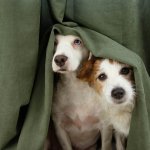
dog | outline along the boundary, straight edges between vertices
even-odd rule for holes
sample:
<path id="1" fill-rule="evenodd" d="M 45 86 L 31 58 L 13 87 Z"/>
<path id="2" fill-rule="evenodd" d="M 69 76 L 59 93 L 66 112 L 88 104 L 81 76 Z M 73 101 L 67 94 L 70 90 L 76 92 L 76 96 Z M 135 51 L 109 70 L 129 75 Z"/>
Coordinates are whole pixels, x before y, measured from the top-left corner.
<path id="1" fill-rule="evenodd" d="M 96 142 L 100 136 L 101 120 L 101 104 L 99 101 L 99 96 L 94 89 L 90 87 L 87 83 L 77 78 L 78 71 L 79 71 L 83 63 L 88 59 L 89 55 L 89 51 L 85 46 L 83 42 L 79 37 L 72 35 L 56 35 L 55 51 L 52 62 L 52 67 L 53 71 L 59 74 L 59 79 L 54 92 L 54 100 L 52 106 L 52 117 L 56 131 L 57 136 L 63 149 L 64 150 L 96 150 Z M 106 133 L 109 135 L 109 132 Z"/>
<path id="2" fill-rule="evenodd" d="M 103 107 L 103 118 L 105 118 L 105 121 L 103 121 L 103 129 L 108 126 L 112 126 L 113 129 L 116 142 L 116 149 L 119 150 L 124 150 L 125 148 L 125 141 L 129 133 L 131 117 L 135 104 L 135 87 L 134 76 L 132 67 L 126 64 L 124 64 L 114 60 L 101 58 L 97 58 L 93 56 L 91 59 L 84 63 L 78 74 L 78 78 L 86 82 L 95 90 L 95 92 L 99 94 L 99 98 L 101 102 L 101 106 Z"/>

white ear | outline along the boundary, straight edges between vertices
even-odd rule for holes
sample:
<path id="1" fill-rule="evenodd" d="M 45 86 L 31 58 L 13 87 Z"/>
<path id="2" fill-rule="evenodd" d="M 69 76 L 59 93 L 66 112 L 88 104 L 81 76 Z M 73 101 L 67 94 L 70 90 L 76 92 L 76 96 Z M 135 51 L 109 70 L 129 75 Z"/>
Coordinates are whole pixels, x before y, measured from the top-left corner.
<path id="1" fill-rule="evenodd" d="M 90 51 L 89 54 L 88 60 L 90 60 L 92 57 L 93 55 Z"/>

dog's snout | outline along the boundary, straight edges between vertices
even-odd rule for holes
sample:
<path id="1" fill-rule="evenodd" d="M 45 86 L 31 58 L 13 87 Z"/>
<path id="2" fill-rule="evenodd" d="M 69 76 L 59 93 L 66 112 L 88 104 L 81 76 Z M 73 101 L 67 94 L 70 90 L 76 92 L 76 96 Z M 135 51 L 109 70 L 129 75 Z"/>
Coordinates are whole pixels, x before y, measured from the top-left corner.
<path id="1" fill-rule="evenodd" d="M 61 67 L 64 66 L 68 58 L 67 56 L 62 55 L 58 55 L 56 56 L 55 56 L 54 60 L 57 66 Z"/>
<path id="2" fill-rule="evenodd" d="M 114 89 L 113 89 L 111 93 L 111 96 L 114 98 L 119 100 L 119 99 L 123 98 L 125 94 L 125 90 L 123 88 L 119 87 L 118 87 Z"/>

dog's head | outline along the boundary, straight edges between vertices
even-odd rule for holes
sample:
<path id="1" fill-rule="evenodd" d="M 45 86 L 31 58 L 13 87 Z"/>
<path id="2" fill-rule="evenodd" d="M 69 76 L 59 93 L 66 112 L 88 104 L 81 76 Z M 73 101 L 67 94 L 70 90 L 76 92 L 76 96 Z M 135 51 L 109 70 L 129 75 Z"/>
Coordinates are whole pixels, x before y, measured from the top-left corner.
<path id="1" fill-rule="evenodd" d="M 103 98 L 107 100 L 107 102 L 114 104 L 120 104 L 129 103 L 134 100 L 135 92 L 134 86 L 134 82 L 133 69 L 129 65 L 125 64 L 112 60 L 108 59 L 92 58 L 93 59 L 89 60 L 84 64 L 79 72 L 78 77 L 79 78 L 89 83 L 89 85 L 93 87 L 100 95 Z"/>
<path id="2" fill-rule="evenodd" d="M 82 41 L 79 37 L 72 35 L 62 36 L 64 35 L 56 35 L 55 44 L 55 51 L 52 62 L 52 67 L 54 72 L 64 73 L 72 71 L 76 71 L 80 65 L 82 61 L 86 59 L 88 56 L 88 51 L 85 47 Z"/>

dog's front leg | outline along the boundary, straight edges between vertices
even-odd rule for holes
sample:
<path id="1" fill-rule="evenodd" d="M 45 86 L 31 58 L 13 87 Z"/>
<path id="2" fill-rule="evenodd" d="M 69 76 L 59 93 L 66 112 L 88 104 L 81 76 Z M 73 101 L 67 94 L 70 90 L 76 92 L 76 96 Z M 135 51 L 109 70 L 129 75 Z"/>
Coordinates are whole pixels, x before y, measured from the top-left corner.
<path id="1" fill-rule="evenodd" d="M 68 136 L 67 132 L 62 128 L 59 124 L 55 123 L 56 133 L 60 143 L 63 150 L 72 150 L 72 147 L 70 139 Z"/>
<path id="2" fill-rule="evenodd" d="M 103 127 L 101 130 L 101 139 L 102 143 L 101 150 L 112 150 L 112 139 L 113 131 L 112 126 L 106 126 L 108 127 Z"/>
<path id="3" fill-rule="evenodd" d="M 125 136 L 120 134 L 121 133 L 115 132 L 116 148 L 116 150 L 125 150 L 125 144 L 126 140 Z"/>

